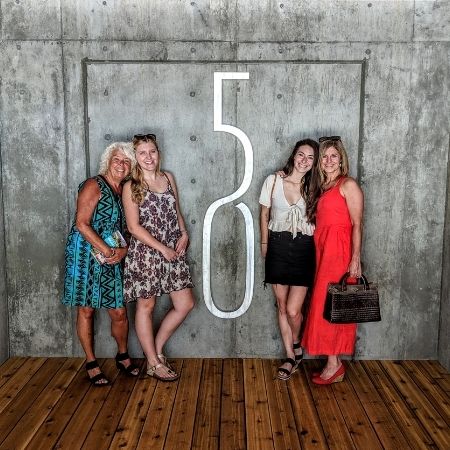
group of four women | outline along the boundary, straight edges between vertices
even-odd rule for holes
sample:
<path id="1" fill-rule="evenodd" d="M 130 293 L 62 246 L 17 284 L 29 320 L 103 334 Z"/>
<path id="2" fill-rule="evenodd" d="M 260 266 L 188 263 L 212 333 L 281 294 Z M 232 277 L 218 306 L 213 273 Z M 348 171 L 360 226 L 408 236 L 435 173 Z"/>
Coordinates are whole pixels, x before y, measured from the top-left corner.
<path id="1" fill-rule="evenodd" d="M 85 181 L 79 187 L 76 217 L 67 240 L 63 304 L 77 307 L 77 333 L 86 356 L 88 377 L 94 386 L 103 386 L 110 383 L 98 364 L 94 353 L 93 320 L 96 308 L 106 308 L 111 319 L 111 332 L 117 343 L 116 366 L 131 376 L 137 376 L 139 372 L 127 353 L 128 322 L 125 303 L 137 300 L 135 323 L 136 332 L 147 361 L 147 374 L 163 381 L 172 381 L 180 377 L 163 354 L 164 345 L 194 306 L 193 285 L 186 257 L 189 240 L 183 217 L 180 210 L 176 185 L 172 175 L 160 170 L 161 156 L 155 134 L 134 135 L 132 143 L 114 143 L 105 150 L 100 166 L 100 174 Z M 353 353 L 356 325 L 333 325 L 322 319 L 327 283 L 338 280 L 348 270 L 353 277 L 360 277 L 361 226 L 363 207 L 363 195 L 356 182 L 348 176 L 348 161 L 341 139 L 335 136 L 322 139 L 321 145 L 310 139 L 298 141 L 284 169 L 267 178 L 261 191 L 261 252 L 265 260 L 265 283 L 271 283 L 278 305 L 278 320 L 287 358 L 279 368 L 278 377 L 286 381 L 297 368 L 303 357 L 303 348 L 311 355 L 328 355 L 327 363 L 321 372 L 313 374 L 313 381 L 319 385 L 343 380 L 345 369 L 338 355 Z M 173 306 L 164 317 L 155 336 L 153 330 L 152 315 L 156 298 L 164 293 L 170 294 Z M 308 288 L 314 285 L 313 293 L 302 342 L 299 337 L 302 321 L 302 307 Z M 126 234 L 126 246 L 117 237 L 117 233 Z"/>

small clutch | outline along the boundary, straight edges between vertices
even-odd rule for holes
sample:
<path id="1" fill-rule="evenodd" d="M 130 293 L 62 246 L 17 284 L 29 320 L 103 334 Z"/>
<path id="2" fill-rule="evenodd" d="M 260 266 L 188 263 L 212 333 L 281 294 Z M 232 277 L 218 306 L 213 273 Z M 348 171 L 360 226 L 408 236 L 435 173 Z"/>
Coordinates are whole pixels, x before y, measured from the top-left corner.
<path id="1" fill-rule="evenodd" d="M 103 238 L 104 242 L 112 248 L 126 247 L 127 243 L 122 235 L 119 231 L 114 231 L 113 233 L 105 238 Z M 96 259 L 100 264 L 106 263 L 106 259 L 105 255 L 92 246 L 91 253 Z"/>

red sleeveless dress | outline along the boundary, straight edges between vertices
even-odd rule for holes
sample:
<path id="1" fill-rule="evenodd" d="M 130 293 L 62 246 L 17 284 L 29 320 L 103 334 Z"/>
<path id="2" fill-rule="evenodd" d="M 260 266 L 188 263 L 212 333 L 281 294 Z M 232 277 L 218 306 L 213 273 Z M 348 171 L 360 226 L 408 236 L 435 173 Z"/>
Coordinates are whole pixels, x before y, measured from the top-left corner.
<path id="1" fill-rule="evenodd" d="M 316 251 L 316 272 L 310 307 L 306 322 L 302 345 L 309 355 L 338 355 L 342 354 L 353 355 L 356 333 L 356 324 L 331 324 L 323 318 L 323 313 L 328 283 L 337 282 L 347 270 L 351 259 L 351 244 L 352 224 L 346 201 L 340 192 L 339 187 L 345 178 L 341 178 L 335 186 L 322 194 L 318 201 L 314 239 Z"/>

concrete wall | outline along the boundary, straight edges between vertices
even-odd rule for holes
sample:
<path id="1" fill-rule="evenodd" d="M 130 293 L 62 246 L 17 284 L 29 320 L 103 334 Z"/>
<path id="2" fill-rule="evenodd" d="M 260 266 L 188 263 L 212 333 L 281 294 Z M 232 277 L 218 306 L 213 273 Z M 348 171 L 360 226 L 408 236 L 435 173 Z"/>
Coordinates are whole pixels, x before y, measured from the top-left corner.
<path id="1" fill-rule="evenodd" d="M 141 131 L 156 131 L 162 143 L 164 166 L 175 174 L 191 239 L 190 257 L 198 305 L 168 345 L 172 356 L 279 356 L 281 349 L 272 294 L 262 288 L 263 270 L 260 255 L 255 254 L 255 287 L 251 306 L 243 316 L 232 320 L 218 319 L 207 310 L 202 296 L 202 237 L 204 216 L 211 202 L 236 190 L 242 179 L 244 162 L 241 144 L 229 134 L 213 132 L 213 72 L 218 71 L 249 71 L 249 81 L 224 81 L 224 122 L 239 126 L 250 138 L 254 152 L 254 172 L 251 187 L 241 199 L 250 208 L 258 237 L 258 196 L 262 180 L 287 158 L 292 144 L 301 137 L 340 133 L 348 146 L 354 176 L 358 175 L 366 196 L 364 259 L 367 275 L 380 284 L 383 322 L 360 326 L 357 356 L 372 358 L 438 358 L 438 342 L 444 359 L 448 356 L 448 335 L 439 331 L 449 129 L 449 78 L 450 2 L 434 1 L 304 1 L 234 0 L 209 1 L 141 0 L 72 2 L 64 0 L 42 2 L 1 0 L 1 147 L 3 182 L 9 339 L 12 355 L 56 355 L 81 354 L 74 331 L 72 311 L 58 304 L 62 286 L 64 242 L 73 216 L 77 184 L 90 172 L 95 173 L 100 152 L 112 141 L 126 139 Z M 212 235 L 212 283 L 214 300 L 219 308 L 232 311 L 242 303 L 245 275 L 245 237 L 242 216 L 231 204 L 216 212 Z M 96 337 L 99 356 L 114 354 L 105 313 L 98 314 Z M 129 336 L 132 354 L 141 354 L 133 331 Z M 169 307 L 164 297 L 159 304 L 158 316 Z"/>

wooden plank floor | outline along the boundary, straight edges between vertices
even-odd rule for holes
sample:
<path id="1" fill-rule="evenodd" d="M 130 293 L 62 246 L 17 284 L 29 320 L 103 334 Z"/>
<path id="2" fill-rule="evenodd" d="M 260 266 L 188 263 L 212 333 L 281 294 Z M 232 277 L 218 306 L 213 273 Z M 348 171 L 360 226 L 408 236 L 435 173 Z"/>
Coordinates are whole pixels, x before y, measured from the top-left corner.
<path id="1" fill-rule="evenodd" d="M 287 383 L 275 379 L 278 361 L 255 359 L 179 359 L 172 362 L 182 376 L 174 383 L 164 383 L 148 377 L 130 378 L 118 372 L 112 359 L 98 361 L 113 383 L 103 388 L 93 387 L 87 382 L 83 360 L 79 358 L 33 358 L 10 358 L 0 368 L 0 449 L 175 449 L 227 450 L 248 449 L 262 450 L 313 449 L 450 449 L 450 375 L 437 361 L 370 361 L 348 362 L 345 382 L 326 387 L 317 387 L 310 382 L 309 373 L 319 367 L 319 361 L 307 360 Z"/>

